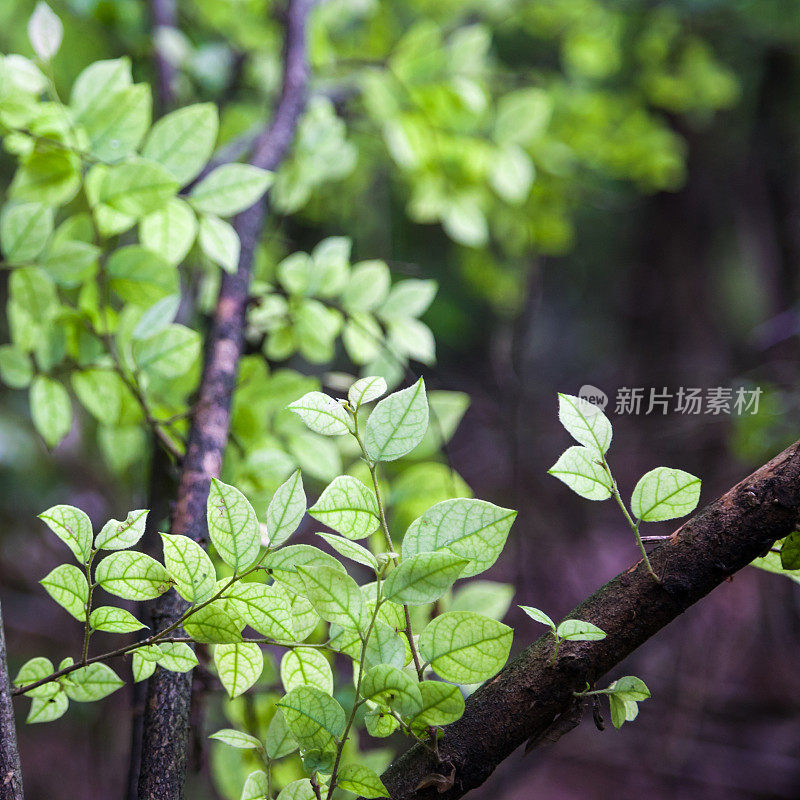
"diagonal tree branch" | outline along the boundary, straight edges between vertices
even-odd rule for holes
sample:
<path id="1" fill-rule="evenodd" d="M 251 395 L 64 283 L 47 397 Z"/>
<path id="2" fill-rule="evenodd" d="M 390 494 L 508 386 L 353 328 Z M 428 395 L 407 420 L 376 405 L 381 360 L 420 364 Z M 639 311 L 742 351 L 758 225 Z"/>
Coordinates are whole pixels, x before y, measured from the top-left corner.
<path id="1" fill-rule="evenodd" d="M 22 775 L 17 741 L 7 660 L 6 646 L 2 616 L 2 611 L 0 608 L 0 800 L 23 800 Z"/>
<path id="2" fill-rule="evenodd" d="M 438 746 L 441 762 L 437 764 L 429 751 L 418 745 L 399 757 L 382 776 L 393 800 L 454 800 L 483 783 L 499 764 L 527 740 L 530 747 L 558 737 L 575 725 L 573 693 L 591 685 L 688 608 L 797 527 L 800 506 L 800 442 L 797 442 L 689 520 L 649 556 L 660 581 L 654 581 L 641 561 L 606 584 L 567 615 L 596 624 L 609 634 L 603 641 L 564 643 L 555 666 L 548 665 L 554 648 L 550 634 L 538 639 L 469 699 L 463 718 L 448 727 Z M 447 789 L 436 776 L 451 776 L 454 782 Z"/>
<path id="3" fill-rule="evenodd" d="M 206 358 L 186 453 L 180 478 L 172 528 L 173 533 L 184 534 L 201 543 L 207 540 L 205 505 L 212 477 L 219 475 L 229 432 L 231 401 L 243 345 L 245 315 L 254 254 L 266 215 L 266 204 L 261 201 L 238 216 L 234 225 L 243 244 L 237 273 L 223 275 L 212 325 L 207 340 Z M 144 734 L 138 792 L 139 800 L 176 800 L 182 796 L 186 765 L 186 751 L 192 676 L 158 669 L 149 682 L 144 721 Z M 281 96 L 269 126 L 256 142 L 250 163 L 264 169 L 276 169 L 287 152 L 306 102 L 308 71 L 305 28 L 314 0 L 291 0 L 287 11 L 284 56 L 284 75 Z M 169 592 L 157 606 L 154 621 L 159 628 L 169 624 L 181 614 L 183 602 L 174 592 Z"/>

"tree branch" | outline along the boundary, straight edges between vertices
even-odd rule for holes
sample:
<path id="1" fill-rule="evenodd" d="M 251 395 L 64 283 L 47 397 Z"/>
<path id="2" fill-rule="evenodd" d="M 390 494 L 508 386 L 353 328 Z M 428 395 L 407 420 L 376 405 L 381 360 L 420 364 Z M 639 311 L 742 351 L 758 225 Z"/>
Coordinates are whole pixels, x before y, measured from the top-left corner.
<path id="1" fill-rule="evenodd" d="M 8 668 L 5 638 L 1 607 L 0 609 L 0 800 L 23 800 L 22 775 L 17 740 Z"/>
<path id="2" fill-rule="evenodd" d="M 165 54 L 162 45 L 159 41 L 159 37 L 163 31 L 177 28 L 177 5 L 176 0 L 150 0 L 150 6 L 151 26 L 153 30 L 154 59 L 157 79 L 157 98 L 159 107 L 162 114 L 170 110 L 174 105 L 174 83 L 176 76 L 176 70 L 174 65 Z"/>
<path id="3" fill-rule="evenodd" d="M 203 544 L 207 539 L 205 507 L 211 479 L 219 474 L 229 433 L 231 400 L 243 344 L 245 317 L 254 254 L 266 213 L 266 203 L 260 202 L 238 215 L 235 224 L 242 246 L 237 273 L 223 275 L 212 325 L 207 340 L 206 358 L 186 453 L 180 478 L 171 531 L 187 535 Z M 191 685 L 191 674 L 172 673 L 159 668 L 149 682 L 144 722 L 144 735 L 139 787 L 139 800 L 176 800 L 182 797 L 186 765 L 186 751 Z M 284 59 L 284 75 L 281 96 L 271 123 L 256 143 L 250 164 L 266 169 L 276 169 L 290 145 L 306 100 L 308 73 L 306 49 L 306 23 L 314 0 L 291 0 L 287 14 Z M 155 623 L 160 628 L 166 627 L 182 613 L 184 602 L 173 592 L 169 592 L 157 606 Z"/>
<path id="4" fill-rule="evenodd" d="M 463 718 L 448 727 L 439 743 L 440 764 L 419 744 L 397 759 L 382 776 L 393 800 L 455 800 L 484 782 L 501 761 L 528 740 L 534 747 L 548 739 L 548 732 L 564 733 L 558 727 L 575 706 L 573 693 L 591 685 L 688 608 L 752 560 L 767 553 L 773 543 L 796 528 L 800 506 L 800 442 L 795 443 L 688 521 L 649 555 L 659 581 L 654 580 L 641 561 L 606 584 L 567 615 L 588 621 L 607 631 L 607 638 L 598 642 L 565 642 L 554 666 L 549 665 L 553 647 L 552 635 L 542 636 L 470 697 Z M 454 768 L 453 783 L 441 793 L 434 787 L 437 774 L 449 777 Z"/>

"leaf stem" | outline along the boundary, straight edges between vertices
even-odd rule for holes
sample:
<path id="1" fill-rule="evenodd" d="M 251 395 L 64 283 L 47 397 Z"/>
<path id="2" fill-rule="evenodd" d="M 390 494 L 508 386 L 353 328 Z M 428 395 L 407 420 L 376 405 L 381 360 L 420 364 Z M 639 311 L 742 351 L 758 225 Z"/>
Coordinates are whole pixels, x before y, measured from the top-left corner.
<path id="1" fill-rule="evenodd" d="M 91 568 L 92 562 L 97 551 L 93 547 L 85 565 L 85 571 L 87 582 L 89 588 L 85 610 L 85 622 L 84 637 L 81 660 L 80 664 L 85 665 L 88 657 L 89 642 L 91 634 L 90 618 L 93 594 L 96 584 L 93 583 L 91 575 Z"/>

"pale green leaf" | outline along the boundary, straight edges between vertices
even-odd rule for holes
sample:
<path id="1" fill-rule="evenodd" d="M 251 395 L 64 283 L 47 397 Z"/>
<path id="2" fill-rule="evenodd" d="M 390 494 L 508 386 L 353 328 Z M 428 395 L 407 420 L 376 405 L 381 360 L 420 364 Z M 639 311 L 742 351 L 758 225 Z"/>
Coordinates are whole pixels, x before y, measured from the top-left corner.
<path id="1" fill-rule="evenodd" d="M 494 581 L 476 580 L 461 586 L 454 594 L 447 610 L 454 611 L 472 611 L 501 621 L 509 609 L 515 591 L 513 585 Z"/>
<path id="2" fill-rule="evenodd" d="M 266 772 L 262 770 L 257 770 L 248 775 L 243 786 L 242 793 L 239 800 L 265 800 L 265 798 L 270 798 L 270 779 Z"/>
<path id="3" fill-rule="evenodd" d="M 337 785 L 341 788 L 353 792 L 362 798 L 371 798 L 390 797 L 389 793 L 379 777 L 374 771 L 362 764 L 344 764 L 338 772 Z"/>
<path id="4" fill-rule="evenodd" d="M 226 272 L 235 273 L 238 267 L 241 247 L 241 243 L 238 234 L 233 226 L 218 217 L 208 214 L 203 214 L 200 219 L 199 234 L 199 242 L 201 250 L 213 263 L 220 265 Z"/>
<path id="5" fill-rule="evenodd" d="M 142 218 L 164 207 L 174 196 L 179 187 L 178 183 L 166 169 L 157 163 L 143 159 L 137 159 L 109 168 L 102 181 L 98 198 L 99 202 L 122 214 L 138 218 Z"/>
<path id="6" fill-rule="evenodd" d="M 11 264 L 32 261 L 43 251 L 53 231 L 53 210 L 41 203 L 6 204 L 0 214 L 0 246 L 6 261 Z"/>
<path id="7" fill-rule="evenodd" d="M 266 741 L 266 752 L 270 759 L 279 759 L 297 750 L 298 744 L 292 735 L 285 721 L 282 711 L 278 708 L 275 712 L 271 720 L 267 730 Z"/>
<path id="8" fill-rule="evenodd" d="M 139 368 L 167 378 L 171 378 L 183 374 L 189 370 L 199 358 L 201 347 L 201 337 L 197 331 L 176 323 L 172 323 L 148 338 L 134 341 L 132 350 L 134 359 Z"/>
<path id="9" fill-rule="evenodd" d="M 157 301 L 143 312 L 131 334 L 132 340 L 141 340 L 146 339 L 162 331 L 174 320 L 180 305 L 180 294 L 167 296 Z"/>
<path id="10" fill-rule="evenodd" d="M 617 730 L 627 721 L 634 721 L 638 715 L 638 705 L 634 700 L 622 699 L 611 693 L 608 697 L 612 723 Z"/>
<path id="11" fill-rule="evenodd" d="M 419 317 L 427 310 L 436 295 L 437 289 L 436 281 L 430 280 L 409 279 L 400 281 L 393 286 L 386 301 L 378 308 L 378 315 L 385 319 L 390 319 L 394 317 Z"/>
<path id="12" fill-rule="evenodd" d="M 35 657 L 25 662 L 20 668 L 14 680 L 14 685 L 18 688 L 35 682 L 53 674 L 55 670 L 51 661 L 44 657 Z M 58 681 L 52 681 L 25 692 L 26 696 L 45 699 L 55 696 L 61 690 Z"/>
<path id="13" fill-rule="evenodd" d="M 227 644 L 241 642 L 242 638 L 240 628 L 231 616 L 225 611 L 221 601 L 215 601 L 197 608 L 185 621 L 183 626 L 189 636 L 196 641 L 202 643 Z"/>
<path id="14" fill-rule="evenodd" d="M 514 144 L 508 144 L 495 151 L 488 176 L 490 184 L 496 193 L 507 202 L 516 205 L 523 203 L 528 196 L 535 177 L 535 167 L 532 159 L 524 149 Z"/>
<path id="15" fill-rule="evenodd" d="M 301 473 L 298 468 L 275 492 L 269 504 L 267 511 L 266 521 L 270 547 L 274 548 L 284 543 L 297 529 L 306 511 L 306 497 L 303 486 Z"/>
<path id="16" fill-rule="evenodd" d="M 150 125 L 152 113 L 152 94 L 148 84 L 137 84 L 130 86 L 125 86 L 117 90 L 100 96 L 82 115 L 81 122 L 89 137 L 89 149 L 92 155 L 104 162 L 116 162 L 133 153 L 140 144 Z"/>
<path id="17" fill-rule="evenodd" d="M 377 738 L 385 738 L 392 735 L 400 725 L 399 721 L 392 715 L 376 709 L 367 712 L 364 717 L 365 727 L 370 736 Z"/>
<path id="18" fill-rule="evenodd" d="M 344 732 L 346 721 L 344 711 L 339 703 L 328 694 L 320 689 L 310 686 L 298 686 L 286 694 L 278 703 L 282 710 L 286 722 L 292 734 L 304 749 L 327 750 L 341 737 Z"/>
<path id="19" fill-rule="evenodd" d="M 25 721 L 30 724 L 49 722 L 60 718 L 67 710 L 69 702 L 65 693 L 62 691 L 51 697 L 45 698 L 33 697 L 29 713 Z"/>
<path id="20" fill-rule="evenodd" d="M 93 534 L 91 521 L 87 515 L 79 509 L 69 505 L 55 505 L 37 516 L 67 545 L 80 563 L 85 563 L 88 559 L 91 551 Z"/>
<path id="21" fill-rule="evenodd" d="M 102 663 L 94 663 L 73 672 L 69 675 L 70 680 L 65 685 L 65 692 L 70 699 L 77 702 L 91 702 L 99 700 L 109 695 L 124 685 L 124 681 L 109 667 Z"/>
<path id="22" fill-rule="evenodd" d="M 407 359 L 412 359 L 428 365 L 434 364 L 436 360 L 436 353 L 435 342 L 433 333 L 428 326 L 416 319 L 408 317 L 398 317 L 390 321 L 388 327 L 388 343 L 391 350 L 395 353 Z"/>
<path id="23" fill-rule="evenodd" d="M 653 522 L 674 519 L 687 515 L 695 509 L 699 501 L 701 486 L 700 479 L 682 470 L 664 467 L 657 467 L 644 475 L 635 486 L 631 501 L 631 509 L 634 516 L 644 522 Z"/>
<path id="24" fill-rule="evenodd" d="M 448 552 L 424 552 L 404 560 L 389 575 L 384 585 L 385 596 L 394 602 L 406 605 L 422 605 L 435 601 L 449 589 L 469 564 L 469 560 Z"/>
<path id="25" fill-rule="evenodd" d="M 513 636 L 511 628 L 487 617 L 468 612 L 449 612 L 434 618 L 426 627 L 419 638 L 419 649 L 424 658 L 430 662 L 433 669 L 445 680 L 465 684 L 482 682 L 496 674 L 505 664 L 509 654 Z"/>
<path id="26" fill-rule="evenodd" d="M 378 664 L 365 672 L 361 680 L 360 693 L 366 699 L 383 706 L 387 706 L 404 717 L 416 716 L 422 709 L 422 697 L 420 693 L 418 682 L 405 672 L 387 664 Z"/>
<path id="27" fill-rule="evenodd" d="M 101 606 L 91 612 L 89 620 L 92 629 L 106 632 L 119 633 L 128 633 L 147 627 L 126 609 L 109 606 Z"/>
<path id="28" fill-rule="evenodd" d="M 316 794 L 308 778 L 303 778 L 292 782 L 286 785 L 278 795 L 277 800 L 316 800 Z"/>
<path id="29" fill-rule="evenodd" d="M 186 672 L 198 665 L 198 659 L 191 647 L 186 642 L 166 642 L 157 644 L 160 652 L 157 660 L 159 665 L 166 670 L 177 672 Z"/>
<path id="30" fill-rule="evenodd" d="M 194 187 L 190 193 L 189 200 L 196 210 L 200 212 L 226 217 L 236 214 L 250 207 L 261 198 L 273 181 L 272 173 L 250 165 L 233 163 L 217 167 Z"/>
<path id="31" fill-rule="evenodd" d="M 398 634 L 396 628 L 379 619 L 374 625 L 365 648 L 365 667 L 369 668 L 375 665 L 384 664 L 400 668 L 404 666 L 412 657 L 405 637 Z M 355 660 L 359 659 L 356 652 Z M 359 649 L 358 644 L 355 649 Z"/>
<path id="32" fill-rule="evenodd" d="M 130 58 L 124 57 L 118 59 L 97 61 L 91 64 L 80 73 L 74 82 L 70 96 L 70 106 L 77 120 L 81 122 L 83 117 L 102 102 L 104 98 L 112 97 L 118 92 L 132 84 Z"/>
<path id="33" fill-rule="evenodd" d="M 163 207 L 144 216 L 139 223 L 139 238 L 142 245 L 148 249 L 159 254 L 168 264 L 177 265 L 183 261 L 194 243 L 198 228 L 196 216 L 189 205 L 183 200 L 173 197 Z"/>
<path id="34" fill-rule="evenodd" d="M 553 632 L 556 632 L 556 626 L 554 622 L 546 613 L 539 609 L 530 606 L 520 605 L 519 607 L 532 619 L 551 628 Z"/>
<path id="35" fill-rule="evenodd" d="M 292 609 L 288 598 L 274 587 L 258 583 L 246 583 L 240 582 L 233 585 L 225 594 L 225 600 L 233 604 L 236 611 L 249 626 L 264 636 L 281 642 L 290 642 L 295 640 Z"/>
<path id="36" fill-rule="evenodd" d="M 89 369 L 71 373 L 72 388 L 82 404 L 98 421 L 107 425 L 113 425 L 119 420 L 123 399 L 126 389 L 120 377 L 116 372 L 106 369 Z"/>
<path id="37" fill-rule="evenodd" d="M 33 364 L 29 355 L 22 349 L 14 345 L 0 345 L 0 377 L 5 384 L 11 388 L 20 389 L 28 387 L 34 376 Z"/>
<path id="38" fill-rule="evenodd" d="M 148 679 L 156 670 L 157 662 L 145 658 L 139 650 L 135 650 L 132 656 L 132 675 L 134 682 L 139 682 Z"/>
<path id="39" fill-rule="evenodd" d="M 327 486 L 318 500 L 309 510 L 310 515 L 349 539 L 361 539 L 373 533 L 381 524 L 377 499 L 373 491 L 360 481 L 352 476 L 340 476 Z"/>
<path id="40" fill-rule="evenodd" d="M 95 549 L 100 550 L 120 550 L 129 548 L 138 543 L 145 531 L 146 522 L 149 512 L 144 509 L 130 511 L 124 521 L 113 519 L 107 522 L 95 538 Z"/>
<path id="41" fill-rule="evenodd" d="M 371 414 L 367 422 L 365 438 L 365 445 L 368 456 L 374 461 L 392 461 L 409 453 L 422 441 L 428 426 L 429 409 L 425 391 L 424 381 L 421 377 L 415 385 L 394 393 L 379 402 Z"/>
<path id="42" fill-rule="evenodd" d="M 601 501 L 610 497 L 612 493 L 612 482 L 610 476 L 599 462 L 596 451 L 577 445 L 568 448 L 547 472 L 560 480 L 584 499 Z"/>
<path id="43" fill-rule="evenodd" d="M 289 650 L 285 653 L 281 661 L 280 670 L 281 681 L 286 692 L 290 691 L 297 686 L 312 686 L 332 695 L 334 683 L 331 667 L 327 659 L 321 651 L 314 648 L 301 647 Z"/>
<path id="44" fill-rule="evenodd" d="M 289 589 L 292 594 L 304 594 L 306 590 L 305 585 L 297 570 L 302 566 L 327 566 L 343 573 L 347 570 L 336 558 L 318 548 L 308 545 L 290 545 L 267 554 L 262 564 L 269 574 Z"/>
<path id="45" fill-rule="evenodd" d="M 560 623 L 556 630 L 556 635 L 561 639 L 575 641 L 596 641 L 604 639 L 607 635 L 604 631 L 591 623 L 580 620 L 568 619 Z"/>
<path id="46" fill-rule="evenodd" d="M 354 561 L 377 571 L 379 567 L 377 559 L 370 551 L 358 543 L 343 537 L 322 532 L 316 534 L 324 539 L 336 552 Z"/>
<path id="47" fill-rule="evenodd" d="M 173 535 L 161 533 L 164 556 L 164 564 L 175 585 L 176 591 L 186 600 L 191 603 L 198 603 L 207 600 L 214 594 L 216 586 L 216 573 L 211 559 L 202 547 L 187 536 L 179 534 Z"/>
<path id="48" fill-rule="evenodd" d="M 95 574 L 95 581 L 111 594 L 130 600 L 144 600 L 156 598 L 170 587 L 170 578 L 165 568 L 161 564 L 145 554 L 132 551 L 120 551 L 108 555 L 98 563 Z"/>
<path id="49" fill-rule="evenodd" d="M 344 572 L 325 566 L 302 566 L 297 568 L 306 587 L 306 594 L 317 612 L 326 621 L 338 624 L 346 628 L 362 629 L 367 619 L 367 612 L 363 597 L 356 582 Z"/>
<path id="50" fill-rule="evenodd" d="M 287 406 L 289 410 L 297 414 L 313 432 L 325 435 L 343 435 L 349 433 L 351 422 L 346 410 L 334 399 L 320 391 L 312 391 Z"/>
<path id="51" fill-rule="evenodd" d="M 89 588 L 85 574 L 77 566 L 64 564 L 55 568 L 43 578 L 40 582 L 51 597 L 74 617 L 82 622 L 86 620 L 86 607 L 89 596 Z"/>
<path id="52" fill-rule="evenodd" d="M 249 689 L 258 679 L 263 671 L 264 661 L 263 654 L 258 644 L 245 642 L 240 642 L 231 644 L 217 644 L 214 649 L 214 660 L 220 681 L 232 699 L 237 697 Z"/>
<path id="53" fill-rule="evenodd" d="M 177 294 L 179 290 L 178 271 L 159 256 L 146 248 L 138 245 L 131 245 L 116 249 L 110 256 L 106 265 L 106 270 L 109 280 L 109 287 L 124 301 L 146 308 L 165 297 Z"/>
<path id="54" fill-rule="evenodd" d="M 45 375 L 37 375 L 33 380 L 30 391 L 30 401 L 31 413 L 34 425 L 48 446 L 52 448 L 58 445 L 69 432 L 72 426 L 72 409 L 68 393 L 59 382 Z"/>
<path id="55" fill-rule="evenodd" d="M 437 681 L 421 681 L 418 686 L 422 699 L 422 710 L 412 719 L 412 725 L 415 730 L 424 729 L 430 726 L 444 726 L 457 720 L 463 715 L 465 707 L 464 697 L 457 686 Z"/>
<path id="56" fill-rule="evenodd" d="M 246 497 L 234 487 L 213 478 L 211 484 L 207 504 L 207 521 L 211 540 L 220 556 L 224 561 L 238 571 L 246 569 L 257 559 L 260 547 L 260 528 L 255 512 Z"/>
<path id="57" fill-rule="evenodd" d="M 651 697 L 650 690 L 642 680 L 634 676 L 625 676 L 611 683 L 605 692 L 615 695 L 621 699 L 637 702 L 640 702 Z"/>
<path id="58" fill-rule="evenodd" d="M 263 750 L 263 746 L 259 739 L 244 732 L 233 729 L 222 729 L 209 736 L 209 738 L 220 741 L 228 745 L 238 749 L 252 749 Z"/>
<path id="59" fill-rule="evenodd" d="M 145 141 L 142 150 L 142 156 L 162 164 L 183 187 L 198 175 L 210 158 L 216 141 L 219 121 L 217 107 L 212 103 L 202 103 L 184 107 L 168 114 L 155 123 Z"/>
<path id="60" fill-rule="evenodd" d="M 342 305 L 348 312 L 363 311 L 371 311 L 385 300 L 389 292 L 391 279 L 389 269 L 385 262 L 376 260 L 360 262 L 354 265 L 346 287 L 341 297 Z"/>
<path id="61" fill-rule="evenodd" d="M 385 379 L 379 376 L 369 376 L 358 380 L 351 386 L 348 392 L 348 399 L 353 408 L 357 409 L 362 405 L 370 402 L 382 396 L 387 390 L 387 385 Z"/>
<path id="62" fill-rule="evenodd" d="M 579 443 L 595 453 L 598 457 L 602 457 L 608 451 L 612 438 L 612 428 L 611 423 L 600 408 L 579 397 L 559 393 L 559 420 L 565 428 Z"/>
<path id="63" fill-rule="evenodd" d="M 60 47 L 63 35 L 63 27 L 59 18 L 45 1 L 39 0 L 28 22 L 28 36 L 34 51 L 43 61 L 49 61 L 56 53 Z"/>
<path id="64" fill-rule="evenodd" d="M 457 498 L 437 503 L 409 526 L 402 543 L 402 553 L 404 560 L 420 553 L 445 550 L 472 562 L 463 570 L 462 577 L 470 577 L 484 571 L 494 564 L 504 547 L 511 527 L 516 517 L 516 511 L 497 506 L 485 501 L 466 498 Z"/>

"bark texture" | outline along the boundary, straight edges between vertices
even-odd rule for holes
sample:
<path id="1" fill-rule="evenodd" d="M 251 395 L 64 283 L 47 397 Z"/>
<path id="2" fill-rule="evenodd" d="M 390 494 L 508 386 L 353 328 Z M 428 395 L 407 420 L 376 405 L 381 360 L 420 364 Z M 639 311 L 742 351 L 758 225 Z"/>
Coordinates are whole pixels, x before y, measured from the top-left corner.
<path id="1" fill-rule="evenodd" d="M 239 215 L 234 223 L 242 244 L 238 272 L 223 275 L 213 320 L 207 339 L 205 362 L 186 453 L 181 472 L 171 530 L 206 545 L 208 537 L 205 509 L 211 479 L 219 475 L 229 434 L 231 402 L 244 340 L 245 316 L 254 254 L 266 213 L 266 202 L 259 202 Z M 176 800 L 182 797 L 185 777 L 192 675 L 165 671 L 159 668 L 149 682 L 144 714 L 144 732 L 138 794 L 140 800 Z M 306 50 L 306 24 L 313 0 L 292 0 L 287 11 L 282 93 L 270 125 L 256 142 L 250 163 L 261 168 L 273 170 L 279 165 L 290 145 L 306 100 L 308 73 Z M 157 606 L 154 622 L 159 629 L 171 623 L 185 610 L 185 603 L 173 592 L 169 592 Z"/>
<path id="2" fill-rule="evenodd" d="M 649 556 L 660 583 L 649 577 L 641 561 L 612 580 L 567 615 L 594 623 L 609 634 L 603 641 L 564 643 L 554 666 L 549 665 L 554 643 L 549 633 L 535 642 L 469 698 L 463 718 L 448 727 L 439 744 L 440 764 L 423 747 L 416 746 L 397 759 L 382 776 L 393 800 L 455 800 L 484 782 L 499 763 L 526 741 L 533 747 L 556 738 L 578 723 L 571 717 L 575 708 L 573 693 L 595 682 L 666 625 L 755 558 L 766 553 L 775 541 L 797 527 L 800 504 L 800 441 L 791 446 L 689 520 Z M 453 783 L 447 789 L 435 777 L 453 774 Z"/>
<path id="3" fill-rule="evenodd" d="M 0 800 L 23 800 L 23 794 L 22 775 L 17 741 L 10 683 L 10 677 L 8 671 L 6 646 L 1 607 L 0 610 Z"/>

